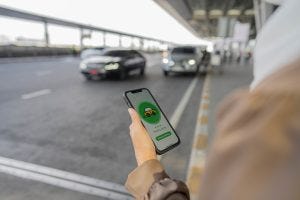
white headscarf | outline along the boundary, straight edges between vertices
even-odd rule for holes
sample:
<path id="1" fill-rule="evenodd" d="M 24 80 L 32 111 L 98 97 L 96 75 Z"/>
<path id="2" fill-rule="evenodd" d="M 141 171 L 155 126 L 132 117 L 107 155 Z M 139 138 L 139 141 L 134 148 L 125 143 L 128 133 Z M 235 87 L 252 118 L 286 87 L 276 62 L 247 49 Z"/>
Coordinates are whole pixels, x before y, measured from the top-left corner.
<path id="1" fill-rule="evenodd" d="M 284 0 L 264 0 L 269 3 L 278 5 L 282 4 Z"/>
<path id="2" fill-rule="evenodd" d="M 258 35 L 256 45 L 254 52 L 254 79 L 251 85 L 251 90 L 260 83 L 264 78 L 280 68 L 294 61 L 300 57 L 300 0 L 285 0 L 283 3 L 276 11 L 268 20 Z M 268 0 L 273 1 L 275 0 Z"/>

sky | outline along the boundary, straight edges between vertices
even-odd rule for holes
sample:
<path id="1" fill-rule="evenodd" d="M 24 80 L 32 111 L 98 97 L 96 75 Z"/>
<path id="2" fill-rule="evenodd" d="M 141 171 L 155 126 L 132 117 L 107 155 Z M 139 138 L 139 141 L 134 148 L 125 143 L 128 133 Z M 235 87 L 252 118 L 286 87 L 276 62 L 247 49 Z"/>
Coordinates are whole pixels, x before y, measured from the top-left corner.
<path id="1" fill-rule="evenodd" d="M 105 28 L 151 37 L 183 44 L 201 44 L 202 40 L 196 37 L 186 29 L 154 2 L 151 0 L 83 0 L 52 0 L 48 1 L 42 0 L 0 0 L 0 6 L 5 6 L 44 15 L 73 21 Z M 0 17 L 0 35 L 7 35 L 11 38 L 22 36 L 30 38 L 43 39 L 43 28 L 42 24 L 19 20 L 11 18 Z M 79 39 L 79 31 L 73 29 L 50 25 L 49 30 L 51 43 L 78 43 Z M 91 40 L 86 42 L 93 43 L 93 41 L 101 41 L 102 33 L 94 33 Z M 107 39 L 112 41 L 115 39 Z"/>

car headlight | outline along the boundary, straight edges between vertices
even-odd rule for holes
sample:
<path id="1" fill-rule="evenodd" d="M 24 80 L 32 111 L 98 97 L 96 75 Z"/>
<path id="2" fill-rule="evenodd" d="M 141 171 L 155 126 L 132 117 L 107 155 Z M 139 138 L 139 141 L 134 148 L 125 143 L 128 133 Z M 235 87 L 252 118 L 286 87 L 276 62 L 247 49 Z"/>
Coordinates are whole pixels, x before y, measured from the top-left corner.
<path id="1" fill-rule="evenodd" d="M 104 69 L 105 67 L 105 70 L 115 70 L 119 68 L 119 63 L 111 63 L 106 65 L 105 65 Z"/>
<path id="2" fill-rule="evenodd" d="M 196 63 L 197 62 L 193 59 L 189 59 L 191 60 L 188 60 L 188 64 L 191 65 L 195 65 Z"/>
<path id="3" fill-rule="evenodd" d="M 165 58 L 164 57 L 162 61 L 165 65 L 166 64 L 169 62 L 169 59 Z"/>
<path id="4" fill-rule="evenodd" d="M 165 64 L 169 64 L 167 65 L 171 66 L 175 64 L 174 61 L 167 58 L 163 58 L 162 62 Z"/>
<path id="5" fill-rule="evenodd" d="M 85 68 L 86 70 L 87 66 L 85 63 L 81 63 L 80 65 L 80 69 L 84 70 Z"/>

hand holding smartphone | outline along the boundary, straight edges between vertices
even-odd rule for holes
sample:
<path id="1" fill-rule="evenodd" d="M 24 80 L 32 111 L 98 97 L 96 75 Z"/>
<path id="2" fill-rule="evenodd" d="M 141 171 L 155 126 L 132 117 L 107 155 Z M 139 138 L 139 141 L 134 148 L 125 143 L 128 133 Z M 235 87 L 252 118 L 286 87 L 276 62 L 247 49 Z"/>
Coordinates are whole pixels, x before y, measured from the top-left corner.
<path id="1" fill-rule="evenodd" d="M 128 106 L 134 108 L 137 112 L 141 119 L 142 123 L 148 132 L 155 146 L 156 151 L 159 155 L 164 153 L 172 149 L 180 144 L 180 140 L 175 131 L 167 119 L 165 115 L 151 93 L 147 88 L 137 89 L 124 92 L 124 98 Z"/>

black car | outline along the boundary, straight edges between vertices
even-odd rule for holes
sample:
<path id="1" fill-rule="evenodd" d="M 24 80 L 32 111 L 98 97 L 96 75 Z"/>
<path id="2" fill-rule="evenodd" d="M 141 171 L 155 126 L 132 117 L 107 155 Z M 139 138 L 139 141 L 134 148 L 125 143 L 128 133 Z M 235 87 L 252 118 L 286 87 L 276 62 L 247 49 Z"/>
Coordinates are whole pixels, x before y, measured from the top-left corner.
<path id="1" fill-rule="evenodd" d="M 135 70 L 139 71 L 139 75 L 144 75 L 145 68 L 146 64 L 146 59 L 138 51 L 134 50 L 110 49 L 111 50 L 106 50 L 100 55 L 87 58 L 83 60 L 80 64 L 80 68 L 81 72 L 88 81 L 95 78 L 107 77 L 111 75 L 117 75 L 121 79 L 125 79 L 129 72 Z"/>

